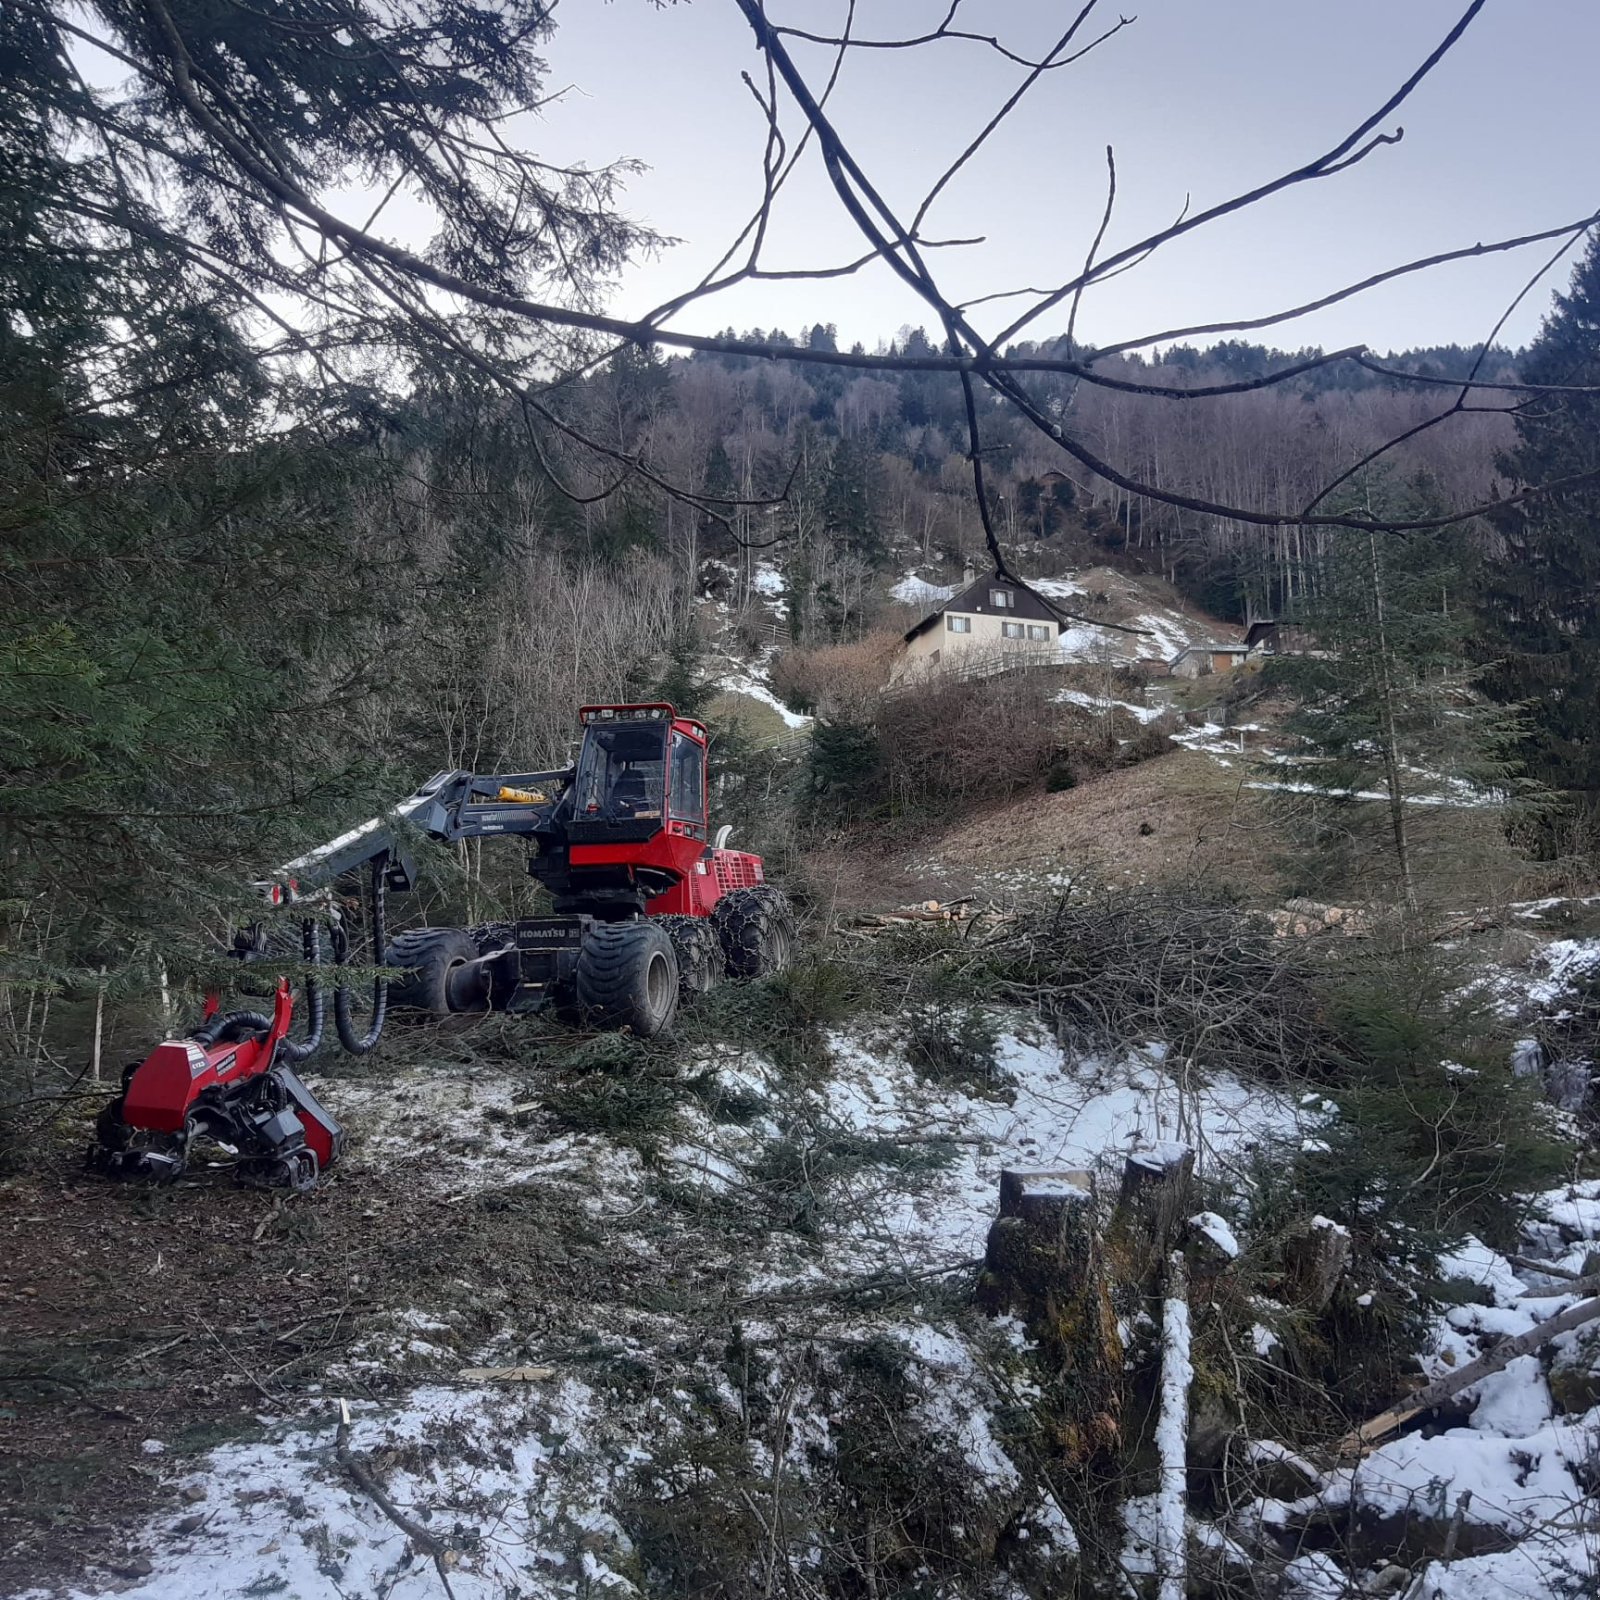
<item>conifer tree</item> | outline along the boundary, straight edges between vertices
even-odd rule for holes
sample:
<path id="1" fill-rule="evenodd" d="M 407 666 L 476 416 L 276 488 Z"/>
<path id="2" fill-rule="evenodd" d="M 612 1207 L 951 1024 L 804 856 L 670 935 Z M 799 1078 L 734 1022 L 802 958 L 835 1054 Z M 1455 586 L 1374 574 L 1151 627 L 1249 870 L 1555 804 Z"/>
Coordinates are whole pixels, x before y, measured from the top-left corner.
<path id="1" fill-rule="evenodd" d="M 1531 774 L 1590 813 L 1600 806 L 1600 482 L 1600 478 L 1507 508 L 1495 519 L 1495 538 L 1485 564 L 1477 603 L 1485 626 L 1485 654 L 1494 657 L 1484 685 L 1500 701 L 1526 706 L 1527 731 L 1519 751 Z M 1517 445 L 1499 463 L 1515 488 L 1600 472 L 1600 392 L 1544 395 L 1516 412 Z M 1520 365 L 1520 377 L 1531 384 L 1600 387 L 1600 236 L 1596 236 Z"/>
<path id="2" fill-rule="evenodd" d="M 1278 763 L 1278 779 L 1294 794 L 1314 794 L 1342 809 L 1381 798 L 1401 893 L 1409 908 L 1418 904 L 1410 811 L 1417 803 L 1475 805 L 1504 802 L 1519 786 L 1506 755 L 1515 720 L 1484 700 L 1476 685 L 1480 670 L 1469 660 L 1474 618 L 1468 602 L 1471 560 L 1459 533 L 1402 535 L 1351 530 L 1334 536 L 1316 570 L 1314 584 L 1289 617 L 1293 649 L 1270 660 L 1267 683 L 1287 691 L 1296 705 L 1286 724 L 1301 744 Z M 1375 467 L 1353 483 L 1348 506 L 1366 517 L 1402 520 L 1426 515 L 1435 498 L 1424 481 L 1403 482 Z"/>

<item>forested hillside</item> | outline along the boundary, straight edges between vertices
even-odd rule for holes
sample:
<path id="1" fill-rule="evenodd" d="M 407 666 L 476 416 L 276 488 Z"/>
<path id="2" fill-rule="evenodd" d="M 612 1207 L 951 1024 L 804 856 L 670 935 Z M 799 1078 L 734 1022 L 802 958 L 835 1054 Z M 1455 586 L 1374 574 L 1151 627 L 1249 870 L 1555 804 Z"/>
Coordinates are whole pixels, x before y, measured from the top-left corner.
<path id="1" fill-rule="evenodd" d="M 912 372 L 854 377 L 846 370 L 702 356 L 665 363 L 634 441 L 670 464 L 670 477 L 707 493 L 762 497 L 787 484 L 787 506 L 741 511 L 734 531 L 785 562 L 799 613 L 838 635 L 874 588 L 871 574 L 906 558 L 949 561 L 978 554 L 980 528 L 972 496 L 963 395 L 955 378 Z M 1095 358 L 1095 370 L 1124 389 L 1040 376 L 1029 381 L 1042 408 L 1072 420 L 1098 451 L 1159 490 L 1289 514 L 1316 507 L 1326 488 L 1365 456 L 1401 438 L 1384 459 L 1437 508 L 1484 501 L 1500 478 L 1496 457 L 1513 439 L 1509 407 L 1491 396 L 1447 431 L 1421 427 L 1450 404 L 1446 380 L 1514 381 L 1517 365 L 1511 351 L 1453 348 L 1392 354 L 1380 367 L 1429 379 L 1429 385 L 1404 384 L 1372 367 L 1326 362 L 1322 350 L 1282 352 L 1232 341 L 1201 350 L 1180 344 L 1149 360 L 1136 353 Z M 1274 613 L 1303 592 L 1329 536 L 1292 526 L 1265 530 L 1133 495 L 1079 468 L 1014 415 L 998 407 L 982 419 L 992 510 L 1004 538 L 1046 566 L 1107 558 L 1166 576 L 1224 617 Z M 914 362 L 934 353 L 925 331 L 904 330 L 881 349 Z M 1137 391 L 1140 386 L 1179 390 L 1243 388 L 1187 404 Z M 834 330 L 816 325 L 798 341 L 812 351 L 836 348 Z M 782 347 L 791 341 L 784 331 L 754 329 L 742 337 Z M 1300 376 L 1261 389 L 1248 386 L 1268 374 L 1306 367 Z M 1060 354 L 1060 343 L 1017 349 L 1020 358 Z M 670 524 L 670 507 L 661 507 L 656 527 Z"/>
<path id="2" fill-rule="evenodd" d="M 629 209 L 636 162 L 552 156 L 542 140 L 564 101 L 560 12 L 546 0 L 17 0 L 0 8 L 0 1472 L 0 1586 L 19 1596 L 446 1595 L 451 1600 L 1322 1600 L 1540 1600 L 1597 1593 L 1600 1396 L 1600 246 L 1594 214 L 1481 229 L 1302 304 L 1097 344 L 1097 289 L 1203 229 L 1388 158 L 1479 0 L 1322 149 L 1141 235 L 1119 212 L 1116 153 L 1093 140 L 1095 200 L 1045 288 L 950 287 L 943 196 L 976 174 L 1021 98 L 1091 69 L 1135 22 L 1074 6 L 1039 45 L 954 4 L 909 38 L 856 37 L 856 9 L 704 0 L 735 32 L 757 208 L 720 261 L 648 312 L 616 312 L 629 273 L 673 243 Z M 849 131 L 841 84 L 948 48 L 1008 76 L 991 115 L 910 208 Z M 1541 267 L 1451 344 L 1389 353 L 1253 343 L 1379 283 L 1536 246 Z M 872 267 L 905 292 L 914 320 L 843 348 L 825 288 Z M 791 203 L 807 237 L 827 201 L 866 254 L 798 270 L 769 259 Z M 805 326 L 704 328 L 773 279 L 814 284 Z M 935 78 L 919 96 L 939 136 L 988 91 Z M 661 67 L 660 117 L 694 126 L 698 90 Z M 906 630 L 927 620 L 948 654 L 907 672 Z M 999 648 L 969 656 L 965 594 Z"/>

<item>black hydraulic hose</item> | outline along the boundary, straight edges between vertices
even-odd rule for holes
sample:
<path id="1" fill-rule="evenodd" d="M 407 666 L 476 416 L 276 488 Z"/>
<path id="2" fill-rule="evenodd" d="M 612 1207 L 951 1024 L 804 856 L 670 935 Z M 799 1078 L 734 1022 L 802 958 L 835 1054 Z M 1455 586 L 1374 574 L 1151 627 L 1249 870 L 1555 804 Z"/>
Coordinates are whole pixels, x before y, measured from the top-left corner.
<path id="1" fill-rule="evenodd" d="M 355 1055 L 367 1054 L 377 1045 L 385 1022 L 388 999 L 388 980 L 380 976 L 374 979 L 372 1019 L 365 1035 L 357 1035 L 352 1015 L 349 989 L 342 983 L 334 989 L 334 1018 L 339 1040 L 344 1049 Z M 387 855 L 380 855 L 371 862 L 371 944 L 374 963 L 381 966 L 385 956 L 386 934 L 384 919 Z M 349 939 L 341 923 L 336 922 L 333 927 L 334 960 L 341 966 L 348 963 Z"/>
<path id="2" fill-rule="evenodd" d="M 271 1028 L 272 1018 L 259 1012 L 237 1011 L 218 1015 L 195 1029 L 187 1036 L 206 1049 L 221 1043 L 237 1043 L 250 1034 L 264 1034 Z"/>
<path id="3" fill-rule="evenodd" d="M 286 1038 L 279 1044 L 279 1058 L 286 1063 L 297 1063 L 305 1060 L 319 1047 L 324 1033 L 325 1009 L 322 987 L 313 972 L 308 972 L 306 979 L 306 994 L 308 1030 L 304 1039 L 298 1041 Z M 319 924 L 311 917 L 303 921 L 302 937 L 303 955 L 308 967 L 315 968 L 322 964 L 322 950 Z"/>

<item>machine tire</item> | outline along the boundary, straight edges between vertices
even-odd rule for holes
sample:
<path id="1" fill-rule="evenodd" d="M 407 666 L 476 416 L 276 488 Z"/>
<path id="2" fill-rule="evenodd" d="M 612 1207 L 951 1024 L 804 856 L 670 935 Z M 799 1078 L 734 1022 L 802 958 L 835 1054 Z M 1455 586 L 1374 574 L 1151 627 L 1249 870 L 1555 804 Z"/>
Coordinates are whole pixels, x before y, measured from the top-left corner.
<path id="1" fill-rule="evenodd" d="M 733 889 L 716 903 L 711 919 L 719 939 L 728 975 L 734 978 L 761 978 L 784 970 L 790 963 L 797 937 L 792 909 L 783 893 L 772 886 Z"/>
<path id="2" fill-rule="evenodd" d="M 439 1019 L 454 1013 L 486 1012 L 490 1004 L 490 979 L 484 964 L 462 971 L 479 956 L 478 944 L 465 928 L 424 928 L 411 929 L 395 937 L 385 949 L 384 966 L 406 969 L 404 977 L 391 981 L 388 1004 Z"/>
<path id="3" fill-rule="evenodd" d="M 708 918 L 682 914 L 657 916 L 654 921 L 668 934 L 678 963 L 680 1002 L 687 1002 L 710 991 L 723 975 L 724 959 L 719 939 Z"/>
<path id="4" fill-rule="evenodd" d="M 676 1013 L 679 996 L 679 973 L 672 940 L 651 920 L 593 924 L 578 955 L 575 982 L 577 1002 L 585 1020 L 605 1028 L 627 1029 L 640 1038 L 653 1037 L 669 1027 Z"/>

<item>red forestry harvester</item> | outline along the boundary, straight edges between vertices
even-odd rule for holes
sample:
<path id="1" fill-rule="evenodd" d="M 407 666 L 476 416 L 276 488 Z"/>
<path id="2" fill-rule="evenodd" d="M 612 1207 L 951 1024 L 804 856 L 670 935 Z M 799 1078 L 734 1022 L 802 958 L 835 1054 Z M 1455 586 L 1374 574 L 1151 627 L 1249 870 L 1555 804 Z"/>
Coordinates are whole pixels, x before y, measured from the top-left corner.
<path id="1" fill-rule="evenodd" d="M 371 1018 L 360 1032 L 347 982 L 335 983 L 332 1010 L 340 1044 L 361 1055 L 377 1044 L 390 1005 L 427 1017 L 501 1009 L 520 1012 L 555 1007 L 560 1014 L 649 1037 L 669 1027 L 680 1001 L 710 989 L 722 976 L 759 977 L 787 966 L 796 935 L 783 894 L 765 883 L 761 858 L 725 848 L 726 827 L 710 840 L 707 807 L 707 731 L 701 723 L 661 703 L 582 707 L 583 740 L 576 764 L 562 771 L 489 775 L 459 771 L 437 774 L 387 816 L 374 819 L 286 865 L 259 887 L 274 905 L 299 911 L 303 959 L 313 970 L 321 964 L 325 926 L 336 969 L 353 965 L 352 943 L 339 889 L 364 897 L 369 966 L 400 971 L 374 980 Z M 294 997 L 287 977 L 278 979 L 272 1012 L 222 1012 L 213 996 L 202 1023 L 185 1036 L 164 1041 L 125 1074 L 123 1092 L 101 1113 L 89 1164 L 113 1175 L 173 1178 L 184 1170 L 191 1138 L 203 1133 L 236 1150 L 242 1179 L 306 1190 L 340 1151 L 343 1133 L 292 1069 L 321 1045 L 325 1019 L 324 993 L 314 974 L 306 983 L 307 1032 L 291 1038 Z M 474 928 L 418 927 L 386 938 L 385 893 L 409 891 L 415 874 L 405 841 L 418 833 L 444 842 L 518 835 L 530 841 L 528 869 L 551 893 L 553 914 Z M 280 957 L 261 924 L 236 932 L 232 954 L 247 964 Z"/>

